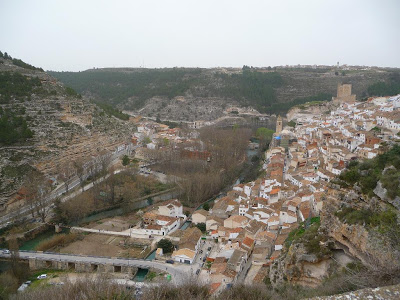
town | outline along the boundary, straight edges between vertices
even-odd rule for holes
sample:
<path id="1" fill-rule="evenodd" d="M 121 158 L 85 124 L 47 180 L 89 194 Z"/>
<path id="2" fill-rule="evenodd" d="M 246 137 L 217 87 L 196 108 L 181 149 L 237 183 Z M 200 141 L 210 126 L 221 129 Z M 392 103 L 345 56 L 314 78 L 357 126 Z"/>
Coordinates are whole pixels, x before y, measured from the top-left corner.
<path id="1" fill-rule="evenodd" d="M 221 196 L 215 200 L 211 208 L 207 205 L 195 211 L 189 216 L 189 220 L 194 226 L 190 226 L 185 229 L 174 251 L 168 254 L 164 253 L 162 247 L 156 250 L 156 260 L 193 265 L 200 280 L 211 285 L 211 290 L 216 293 L 237 282 L 259 282 L 264 276 L 265 267 L 278 258 L 290 232 L 297 228 L 300 223 L 318 217 L 326 199 L 331 195 L 331 181 L 341 174 L 351 161 L 373 158 L 383 151 L 384 145 L 400 139 L 400 116 L 399 112 L 400 96 L 371 98 L 362 102 L 355 101 L 355 95 L 351 95 L 351 85 L 338 85 L 338 96 L 332 100 L 338 106 L 328 114 L 319 114 L 302 116 L 295 120 L 295 126 L 283 126 L 282 118 L 277 118 L 276 131 L 269 149 L 265 152 L 264 175 L 255 181 L 235 185 L 225 196 Z M 144 214 L 142 221 L 146 229 L 138 229 L 137 233 L 144 230 L 150 236 L 161 236 L 166 239 L 183 224 L 188 224 L 180 202 L 176 200 L 171 200 Z M 154 147 L 149 143 L 148 148 Z"/>

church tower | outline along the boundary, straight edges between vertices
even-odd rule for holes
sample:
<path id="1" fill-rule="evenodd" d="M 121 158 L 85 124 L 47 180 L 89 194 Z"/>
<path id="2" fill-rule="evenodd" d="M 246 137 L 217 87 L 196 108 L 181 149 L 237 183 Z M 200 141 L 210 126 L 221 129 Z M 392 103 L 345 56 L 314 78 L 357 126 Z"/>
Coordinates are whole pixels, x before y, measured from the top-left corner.
<path id="1" fill-rule="evenodd" d="M 282 131 L 283 127 L 282 121 L 282 117 L 280 115 L 277 117 L 276 126 L 276 134 L 278 134 Z"/>

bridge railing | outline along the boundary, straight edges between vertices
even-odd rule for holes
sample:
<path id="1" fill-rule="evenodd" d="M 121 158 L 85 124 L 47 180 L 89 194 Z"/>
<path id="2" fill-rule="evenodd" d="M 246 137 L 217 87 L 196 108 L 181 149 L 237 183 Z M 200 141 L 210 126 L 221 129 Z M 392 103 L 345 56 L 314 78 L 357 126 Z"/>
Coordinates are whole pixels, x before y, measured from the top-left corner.
<path id="1" fill-rule="evenodd" d="M 75 254 L 63 253 L 48 251 L 40 251 L 24 250 L 20 250 L 18 251 L 24 253 L 45 254 L 58 255 L 76 257 L 90 257 L 95 258 L 110 259 L 114 259 L 130 261 L 131 260 L 148 262 L 148 260 L 144 259 L 135 258 L 117 257 L 103 256 L 85 255 Z"/>

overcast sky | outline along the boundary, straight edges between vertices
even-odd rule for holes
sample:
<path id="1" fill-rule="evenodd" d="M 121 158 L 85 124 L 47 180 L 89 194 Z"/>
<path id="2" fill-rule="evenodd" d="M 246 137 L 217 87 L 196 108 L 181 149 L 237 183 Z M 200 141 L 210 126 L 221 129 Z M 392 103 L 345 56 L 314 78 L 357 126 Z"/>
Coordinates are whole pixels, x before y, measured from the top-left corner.
<path id="1" fill-rule="evenodd" d="M 265 66 L 304 64 L 333 64 L 370 65 L 400 67 L 400 0 L 275 0 L 269 1 L 175 0 L 110 1 L 90 0 L 0 0 L 0 50 L 34 65 L 49 70 L 79 71 L 95 67 L 184 67 L 208 67 L 227 66 L 240 67 L 244 65 Z"/>

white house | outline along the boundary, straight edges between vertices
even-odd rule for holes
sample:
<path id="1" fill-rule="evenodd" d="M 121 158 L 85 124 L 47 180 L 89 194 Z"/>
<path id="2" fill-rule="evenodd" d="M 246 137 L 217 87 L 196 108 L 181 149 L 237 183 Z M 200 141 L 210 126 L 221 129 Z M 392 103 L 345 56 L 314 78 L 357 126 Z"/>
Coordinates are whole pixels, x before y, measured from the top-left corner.
<path id="1" fill-rule="evenodd" d="M 160 215 L 172 217 L 185 217 L 183 213 L 183 207 L 181 203 L 176 199 L 173 199 L 159 206 L 158 210 L 158 214 Z"/>

